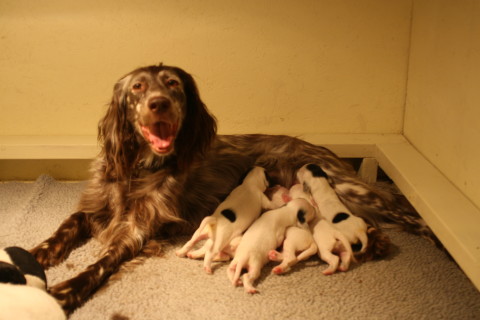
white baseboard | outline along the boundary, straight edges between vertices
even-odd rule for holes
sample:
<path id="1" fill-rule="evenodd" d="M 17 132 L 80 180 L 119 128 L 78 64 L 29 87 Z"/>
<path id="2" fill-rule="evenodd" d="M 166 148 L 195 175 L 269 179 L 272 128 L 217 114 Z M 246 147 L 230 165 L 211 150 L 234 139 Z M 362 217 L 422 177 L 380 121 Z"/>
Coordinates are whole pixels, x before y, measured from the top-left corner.
<path id="1" fill-rule="evenodd" d="M 0 160 L 17 159 L 25 159 L 29 160 L 36 159 L 93 159 L 98 153 L 98 149 L 96 136 L 90 135 L 84 136 L 0 136 Z"/>
<path id="2" fill-rule="evenodd" d="M 327 147 L 341 157 L 348 158 L 374 158 L 379 165 L 396 184 L 422 216 L 477 288 L 480 289 L 480 210 L 439 171 L 418 152 L 402 135 L 392 134 L 326 134 L 306 135 L 300 137 L 310 142 Z M 95 136 L 50 136 L 46 137 L 14 136 L 0 136 L 0 166 L 2 161 L 35 160 L 66 160 L 86 160 L 94 158 L 99 152 Z M 367 178 L 372 176 L 371 171 L 376 168 L 375 161 L 369 160 L 364 169 Z"/>
<path id="3" fill-rule="evenodd" d="M 475 285 L 480 291 L 480 210 L 454 185 L 437 169 L 420 154 L 407 140 L 400 143 L 377 143 L 377 153 L 376 157 L 380 166 L 394 182 L 420 214 L 444 245 L 452 256 Z"/>

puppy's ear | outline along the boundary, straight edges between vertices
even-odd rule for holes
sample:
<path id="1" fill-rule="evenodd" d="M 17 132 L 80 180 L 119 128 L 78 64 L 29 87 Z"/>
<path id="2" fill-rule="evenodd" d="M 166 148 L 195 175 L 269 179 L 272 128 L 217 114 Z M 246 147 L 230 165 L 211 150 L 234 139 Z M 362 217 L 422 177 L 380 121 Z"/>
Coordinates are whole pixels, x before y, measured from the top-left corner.
<path id="1" fill-rule="evenodd" d="M 324 178 L 328 181 L 329 185 L 333 188 L 335 185 L 334 181 L 333 180 L 319 165 L 311 163 L 306 166 L 306 170 L 307 168 L 311 173 L 313 177 L 318 178 Z"/>
<path id="2" fill-rule="evenodd" d="M 340 223 L 340 222 L 345 220 L 349 218 L 350 218 L 350 214 L 344 212 L 340 212 L 336 214 L 332 220 L 332 223 L 337 224 L 335 223 Z"/>
<path id="3" fill-rule="evenodd" d="M 305 217 L 306 213 L 303 209 L 299 209 L 297 212 L 297 220 L 301 223 L 299 224 L 304 224 L 306 221 Z"/>
<path id="4" fill-rule="evenodd" d="M 217 127 L 215 117 L 210 113 L 205 104 L 201 100 L 197 86 L 192 76 L 180 68 L 174 67 L 170 68 L 181 78 L 184 88 L 186 99 L 186 114 L 179 133 L 175 141 L 175 147 L 177 154 L 177 161 L 179 168 L 187 169 L 197 158 L 203 157 L 210 147 L 216 136 Z"/>
<path id="5" fill-rule="evenodd" d="M 307 169 L 311 172 L 313 177 L 322 177 L 328 179 L 328 175 L 327 174 L 319 165 L 311 163 L 306 166 Z"/>
<path id="6" fill-rule="evenodd" d="M 270 176 L 266 170 L 265 171 L 265 177 L 267 181 L 268 185 L 268 187 L 274 187 L 272 186 L 276 185 L 275 180 Z"/>

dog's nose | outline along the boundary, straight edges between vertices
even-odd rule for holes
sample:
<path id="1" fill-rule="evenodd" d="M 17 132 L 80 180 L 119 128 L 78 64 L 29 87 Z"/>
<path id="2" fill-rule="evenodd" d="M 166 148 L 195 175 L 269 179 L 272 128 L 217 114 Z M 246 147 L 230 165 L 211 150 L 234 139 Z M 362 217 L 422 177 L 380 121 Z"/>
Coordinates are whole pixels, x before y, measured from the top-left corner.
<path id="1" fill-rule="evenodd" d="M 163 97 L 157 97 L 149 100 L 148 106 L 151 111 L 157 113 L 166 111 L 170 108 L 171 102 L 167 98 Z"/>

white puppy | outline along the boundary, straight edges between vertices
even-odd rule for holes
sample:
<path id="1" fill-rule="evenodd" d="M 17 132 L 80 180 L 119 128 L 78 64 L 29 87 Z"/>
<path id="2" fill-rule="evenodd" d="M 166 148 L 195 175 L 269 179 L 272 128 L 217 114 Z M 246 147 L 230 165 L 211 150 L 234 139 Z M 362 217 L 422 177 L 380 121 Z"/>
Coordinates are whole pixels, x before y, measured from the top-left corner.
<path id="1" fill-rule="evenodd" d="M 295 226 L 292 226 L 287 228 L 283 245 L 282 253 L 276 250 L 271 250 L 268 255 L 271 261 L 280 261 L 282 263 L 272 269 L 272 273 L 278 274 L 282 274 L 289 271 L 291 267 L 299 262 L 307 259 L 317 253 L 318 249 L 311 232 L 308 228 L 304 228 Z"/>
<path id="2" fill-rule="evenodd" d="M 268 255 L 270 251 L 280 246 L 284 239 L 286 229 L 291 226 L 296 225 L 301 225 L 307 223 L 313 219 L 315 215 L 315 209 L 304 199 L 294 199 L 284 206 L 280 208 L 268 211 L 258 218 L 244 234 L 235 254 L 234 258 L 227 269 L 228 276 L 233 285 L 237 286 L 242 283 L 239 279 L 243 269 L 249 270 L 242 277 L 244 287 L 246 292 L 254 294 L 258 292 L 252 284 L 259 276 L 262 268 L 269 260 Z"/>
<path id="3" fill-rule="evenodd" d="M 273 268 L 272 272 L 276 274 L 282 274 L 289 271 L 292 266 L 303 260 L 307 259 L 313 255 L 318 251 L 317 245 L 314 240 L 312 233 L 308 227 L 291 226 L 287 228 L 284 239 L 282 252 L 275 250 L 271 250 L 269 253 L 269 259 L 273 261 L 281 261 L 281 264 Z M 286 196 L 283 189 L 279 189 L 283 196 L 283 199 L 294 199 L 303 198 L 310 202 L 309 196 L 303 192 L 303 187 L 299 184 L 298 184 L 291 187 L 289 192 Z"/>
<path id="4" fill-rule="evenodd" d="M 280 185 L 276 185 L 266 190 L 265 194 L 271 199 L 272 204 L 273 208 L 272 209 L 281 207 L 291 200 L 291 198 L 289 194 L 290 190 Z"/>
<path id="5" fill-rule="evenodd" d="M 272 208 L 272 203 L 264 193 L 268 185 L 267 179 L 264 168 L 258 167 L 254 167 L 247 175 L 239 186 L 235 188 L 225 200 L 220 204 L 212 215 L 203 219 L 199 227 L 188 242 L 180 249 L 176 252 L 177 256 L 182 257 L 187 256 L 194 259 L 204 257 L 204 268 L 207 273 L 212 273 L 211 264 L 213 260 L 228 260 L 233 253 L 241 235 L 261 213 L 262 209 L 268 209 Z M 191 250 L 196 243 L 203 239 L 208 239 L 202 248 L 191 252 Z"/>
<path id="6" fill-rule="evenodd" d="M 320 258 L 329 265 L 322 273 L 326 275 L 332 275 L 336 270 L 347 271 L 353 256 L 352 250 L 347 238 L 322 216 L 322 212 L 316 206 L 317 212 L 317 216 L 310 224 L 311 231 L 313 234 L 313 238 L 318 248 L 318 254 Z M 291 197 L 300 197 L 312 201 L 312 196 L 305 192 L 302 184 L 297 184 L 291 187 L 290 192 Z"/>
<path id="7" fill-rule="evenodd" d="M 297 173 L 297 177 L 301 184 L 303 184 L 304 189 L 309 191 L 313 198 L 322 216 L 329 222 L 347 238 L 350 244 L 356 244 L 360 242 L 362 246 L 360 252 L 364 252 L 367 247 L 368 238 L 367 233 L 367 225 L 363 219 L 352 214 L 346 206 L 341 202 L 333 188 L 331 187 L 327 173 L 315 164 L 309 164 L 302 167 Z"/>
<path id="8" fill-rule="evenodd" d="M 310 224 L 314 240 L 318 247 L 318 254 L 321 259 L 329 265 L 322 273 L 326 275 L 332 275 L 336 270 L 347 271 L 353 256 L 351 247 L 347 239 L 341 232 L 334 228 L 332 224 L 322 217 L 316 217 L 316 219 Z"/>

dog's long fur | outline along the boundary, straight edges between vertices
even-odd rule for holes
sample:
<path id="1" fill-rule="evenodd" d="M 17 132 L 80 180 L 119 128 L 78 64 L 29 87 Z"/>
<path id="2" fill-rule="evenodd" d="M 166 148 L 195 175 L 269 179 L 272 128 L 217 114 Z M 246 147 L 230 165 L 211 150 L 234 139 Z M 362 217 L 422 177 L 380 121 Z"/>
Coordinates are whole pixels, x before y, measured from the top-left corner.
<path id="1" fill-rule="evenodd" d="M 67 312 L 71 312 L 89 298 L 122 264 L 158 247 L 157 239 L 168 239 L 181 232 L 188 233 L 193 231 L 204 217 L 210 214 L 239 182 L 244 174 L 254 165 L 263 165 L 278 184 L 289 187 L 294 183 L 296 171 L 306 163 L 316 163 L 329 172 L 337 193 L 350 210 L 370 222 L 377 220 L 397 224 L 414 233 L 434 238 L 432 233 L 410 207 L 401 204 L 396 196 L 369 186 L 358 179 L 354 171 L 329 150 L 289 136 L 246 135 L 216 136 L 216 120 L 201 100 L 193 78 L 182 69 L 161 65 L 136 69 L 119 80 L 115 85 L 112 99 L 106 114 L 99 124 L 100 153 L 92 165 L 92 177 L 80 200 L 77 211 L 64 221 L 52 236 L 30 251 L 44 267 L 53 266 L 65 260 L 72 250 L 95 236 L 105 247 L 98 260 L 76 276 L 49 288 L 50 293 L 56 298 Z M 378 227 L 372 239 L 371 257 L 385 255 L 388 244 Z"/>

